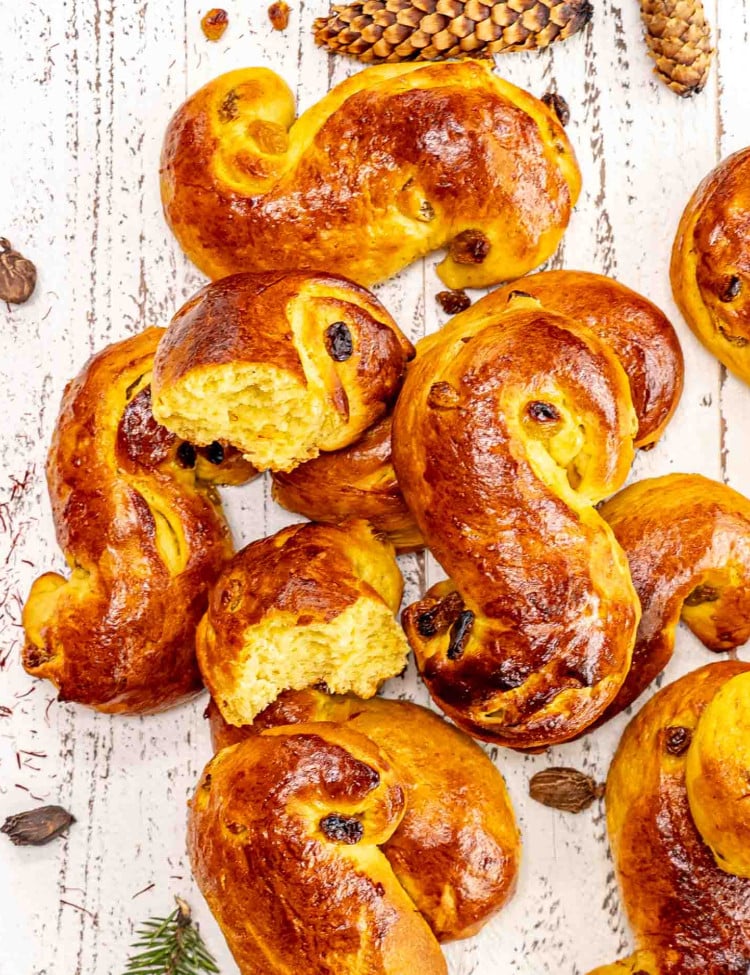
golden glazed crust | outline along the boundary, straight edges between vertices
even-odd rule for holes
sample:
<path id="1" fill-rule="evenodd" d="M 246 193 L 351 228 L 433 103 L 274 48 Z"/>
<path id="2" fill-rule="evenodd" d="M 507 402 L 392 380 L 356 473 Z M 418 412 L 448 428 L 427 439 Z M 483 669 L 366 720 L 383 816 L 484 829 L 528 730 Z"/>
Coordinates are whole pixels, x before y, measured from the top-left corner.
<path id="1" fill-rule="evenodd" d="M 202 444 L 219 439 L 235 444 L 258 468 L 288 469 L 324 450 L 335 450 L 352 442 L 385 413 L 399 390 L 407 361 L 415 351 L 386 310 L 368 291 L 338 276 L 314 273 L 237 274 L 206 286 L 177 312 L 159 346 L 154 367 L 154 413 L 165 426 Z"/>
<path id="2" fill-rule="evenodd" d="M 188 844 L 194 876 L 226 938 L 242 975 L 285 975 L 292 972 L 310 975 L 400 975 L 412 971 L 427 975 L 447 975 L 447 968 L 436 939 L 398 880 L 380 847 L 388 842 L 403 819 L 408 782 L 399 768 L 369 739 L 346 725 L 319 723 L 274 729 L 219 752 L 207 767 L 190 806 Z"/>
<path id="3" fill-rule="evenodd" d="M 568 317 L 589 328 L 615 352 L 628 377 L 633 404 L 638 418 L 638 430 L 634 443 L 637 448 L 648 449 L 659 440 L 673 415 L 682 394 L 684 379 L 684 361 L 678 338 L 671 323 L 660 309 L 642 295 L 606 276 L 575 270 L 544 271 L 511 283 L 480 300 L 471 311 L 486 315 L 488 322 L 503 310 L 503 305 L 515 291 L 521 291 L 539 301 L 544 308 Z M 463 315 L 459 315 L 445 327 L 460 327 Z"/>
<path id="4" fill-rule="evenodd" d="M 588 329 L 522 298 L 488 324 L 481 313 L 462 315 L 462 323 L 433 338 L 411 368 L 394 413 L 393 438 L 394 465 L 405 498 L 432 552 L 451 577 L 403 612 L 404 625 L 421 673 L 434 699 L 465 731 L 516 748 L 536 748 L 570 739 L 593 723 L 615 696 L 628 670 L 640 611 L 625 558 L 610 529 L 592 506 L 623 483 L 632 460 L 636 421 L 626 375 L 612 351 Z"/>
<path id="5" fill-rule="evenodd" d="M 28 673 L 51 680 L 59 689 L 60 699 L 83 703 L 103 711 L 132 713 L 165 709 L 196 693 L 201 686 L 194 650 L 195 628 L 206 607 L 208 589 L 233 548 L 215 491 L 201 477 L 236 483 L 251 476 L 253 469 L 226 450 L 226 461 L 215 466 L 156 423 L 151 412 L 149 384 L 154 355 L 162 329 L 149 329 L 97 353 L 65 391 L 47 463 L 47 478 L 58 542 L 72 571 L 69 579 L 49 572 L 34 582 L 22 616 L 26 635 L 23 662 Z"/>
<path id="6" fill-rule="evenodd" d="M 400 553 L 421 549 L 425 543 L 402 496 L 392 464 L 391 439 L 392 420 L 390 414 L 373 426 L 355 443 L 336 452 L 326 453 L 287 472 L 276 472 L 273 476 L 273 499 L 284 507 L 315 521 L 336 522 L 348 517 L 365 518 L 380 532 L 386 534 Z"/>
<path id="7" fill-rule="evenodd" d="M 353 520 L 338 526 L 301 523 L 244 547 L 228 564 L 211 592 L 208 610 L 197 631 L 197 650 L 201 673 L 225 719 L 235 725 L 247 724 L 285 689 L 302 689 L 324 681 L 335 692 L 353 692 L 362 697 L 373 697 L 382 681 L 404 670 L 409 647 L 395 616 L 400 604 L 404 584 L 391 545 L 375 536 L 367 522 Z"/>
<path id="8" fill-rule="evenodd" d="M 746 382 L 750 382 L 750 147 L 728 157 L 701 182 L 687 206 L 681 219 L 672 253 L 671 280 L 675 299 L 692 330 L 703 344 L 729 369 Z"/>
<path id="9" fill-rule="evenodd" d="M 553 271 L 527 276 L 484 297 L 465 313 L 471 322 L 483 318 L 488 324 L 501 318 L 511 295 L 520 291 L 540 301 L 543 306 L 585 324 L 616 353 L 627 374 L 639 425 L 634 446 L 648 449 L 659 439 L 675 410 L 682 392 L 684 370 L 682 353 L 675 331 L 666 316 L 645 298 L 610 278 L 581 271 Z M 373 426 L 357 443 L 334 453 L 324 454 L 289 473 L 274 476 L 273 498 L 285 507 L 316 521 L 335 521 L 345 517 L 365 517 L 380 531 L 387 534 L 400 552 L 421 548 L 424 542 L 400 491 L 392 463 L 390 417 Z M 420 355 L 450 330 L 463 328 L 464 316 L 460 314 L 447 323 L 441 331 L 418 342 L 417 351 Z"/>
<path id="10" fill-rule="evenodd" d="M 500 772 L 474 742 L 432 712 L 413 703 L 377 698 L 366 701 L 349 696 L 333 696 L 316 689 L 284 693 L 249 725 L 236 727 L 226 724 L 214 702 L 208 707 L 213 743 L 216 751 L 273 727 L 317 721 L 343 723 L 375 741 L 397 768 L 405 773 L 406 810 L 399 826 L 382 848 L 397 877 L 441 942 L 473 936 L 511 897 L 515 889 L 520 857 L 520 838 L 509 798 Z"/>
<path id="11" fill-rule="evenodd" d="M 681 617 L 708 649 L 719 652 L 743 645 L 750 637 L 750 501 L 727 486 L 696 474 L 677 474 L 640 481 L 623 490 L 603 505 L 599 513 L 609 522 L 628 559 L 633 582 L 643 610 L 629 674 L 603 719 L 612 717 L 631 704 L 666 666 L 674 651 L 676 627 Z"/>
<path id="12" fill-rule="evenodd" d="M 609 835 L 625 908 L 634 931 L 638 950 L 632 959 L 596 970 L 592 975 L 645 972 L 649 975 L 745 975 L 750 964 L 750 880 L 721 870 L 696 825 L 686 786 L 686 773 L 696 748 L 709 763 L 711 740 L 701 741 L 700 731 L 703 715 L 721 689 L 750 672 L 748 663 L 729 661 L 712 664 L 690 674 L 657 693 L 627 726 L 609 773 L 606 798 Z M 717 798 L 724 794 L 724 806 L 730 797 L 720 769 L 712 784 Z M 731 728 L 733 714 L 726 714 L 727 728 Z"/>
<path id="13" fill-rule="evenodd" d="M 556 250 L 580 190 L 580 176 L 573 152 L 558 118 L 539 100 L 494 75 L 490 66 L 477 62 L 371 66 L 340 84 L 296 121 L 294 96 L 277 74 L 262 68 L 243 69 L 220 76 L 194 94 L 176 113 L 167 130 L 161 160 L 162 199 L 167 220 L 186 254 L 212 279 L 241 271 L 333 268 L 365 286 L 383 280 L 432 250 L 450 247 L 438 273 L 449 287 L 484 286 L 521 276 L 547 259 Z"/>

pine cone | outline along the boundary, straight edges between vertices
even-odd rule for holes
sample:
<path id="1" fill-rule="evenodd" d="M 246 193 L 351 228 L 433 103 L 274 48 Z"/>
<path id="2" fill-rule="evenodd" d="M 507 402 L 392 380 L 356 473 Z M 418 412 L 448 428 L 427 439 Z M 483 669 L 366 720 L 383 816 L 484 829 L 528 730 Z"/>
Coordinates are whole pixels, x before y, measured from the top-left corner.
<path id="1" fill-rule="evenodd" d="M 683 97 L 689 97 L 701 91 L 706 83 L 713 51 L 711 44 L 710 31 L 701 0 L 641 0 L 642 16 L 647 29 L 647 41 L 651 55 L 656 63 L 656 73 L 673 91 Z"/>
<path id="2" fill-rule="evenodd" d="M 314 31 L 317 42 L 335 52 L 349 54 L 366 63 L 437 60 L 450 58 L 485 57 L 504 51 L 541 48 L 557 40 L 562 40 L 582 29 L 591 19 L 593 8 L 589 0 L 505 0 L 501 3 L 490 0 L 355 0 L 347 5 L 334 5 L 330 14 L 315 21 Z"/>

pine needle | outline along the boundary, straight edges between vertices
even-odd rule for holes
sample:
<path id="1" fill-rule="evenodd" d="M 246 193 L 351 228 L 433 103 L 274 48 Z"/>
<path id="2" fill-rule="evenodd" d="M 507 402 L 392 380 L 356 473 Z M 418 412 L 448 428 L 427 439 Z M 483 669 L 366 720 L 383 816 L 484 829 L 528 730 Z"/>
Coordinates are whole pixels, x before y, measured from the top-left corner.
<path id="1" fill-rule="evenodd" d="M 192 923 L 190 907 L 182 898 L 176 897 L 177 908 L 167 918 L 151 918 L 143 923 L 137 933 L 136 940 L 131 946 L 135 953 L 128 961 L 123 975 L 218 975 L 219 971 L 215 961 L 202 939 L 197 926 Z"/>

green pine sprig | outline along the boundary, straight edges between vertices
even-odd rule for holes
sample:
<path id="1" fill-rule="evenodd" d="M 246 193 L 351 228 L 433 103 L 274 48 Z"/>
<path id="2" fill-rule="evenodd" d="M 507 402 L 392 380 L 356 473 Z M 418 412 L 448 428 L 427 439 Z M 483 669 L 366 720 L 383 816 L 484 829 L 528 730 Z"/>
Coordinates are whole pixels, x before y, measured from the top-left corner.
<path id="1" fill-rule="evenodd" d="M 192 921 L 189 905 L 181 897 L 176 897 L 177 908 L 167 918 L 152 918 L 143 923 L 137 933 L 137 939 L 131 946 L 136 953 L 128 960 L 124 975 L 207 975 L 220 972 L 215 961 L 204 943 L 197 927 Z"/>

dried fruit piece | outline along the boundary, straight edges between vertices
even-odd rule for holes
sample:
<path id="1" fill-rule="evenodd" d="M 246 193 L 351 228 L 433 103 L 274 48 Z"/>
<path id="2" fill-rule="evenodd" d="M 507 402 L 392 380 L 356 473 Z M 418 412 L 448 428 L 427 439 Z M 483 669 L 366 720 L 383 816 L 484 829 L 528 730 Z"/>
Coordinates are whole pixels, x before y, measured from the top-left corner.
<path id="1" fill-rule="evenodd" d="M 541 101 L 555 114 L 562 125 L 567 126 L 570 120 L 571 113 L 569 105 L 566 99 L 558 93 L 553 91 L 549 91 L 542 96 Z"/>
<path id="2" fill-rule="evenodd" d="M 458 617 L 451 628 L 450 635 L 450 639 L 447 651 L 447 658 L 450 660 L 455 660 L 460 658 L 470 637 L 476 615 L 471 610 L 464 610 Z"/>
<path id="3" fill-rule="evenodd" d="M 268 15 L 274 29 L 281 31 L 285 30 L 289 24 L 290 10 L 289 5 L 283 0 L 272 3 L 268 9 Z"/>
<path id="4" fill-rule="evenodd" d="M 197 452 L 195 447 L 187 441 L 183 441 L 179 446 L 176 453 L 177 460 L 180 465 L 186 469 L 190 469 L 194 468 L 197 460 Z"/>
<path id="5" fill-rule="evenodd" d="M 718 600 L 721 594 L 719 590 L 712 586 L 703 584 L 697 587 L 688 595 L 684 601 L 685 606 L 691 607 L 710 602 L 714 602 Z"/>
<path id="6" fill-rule="evenodd" d="M 214 441 L 205 448 L 205 456 L 209 463 L 217 466 L 223 463 L 225 456 L 224 446 L 218 441 Z"/>
<path id="7" fill-rule="evenodd" d="M 591 19 L 593 7 L 589 0 L 503 0 L 496 2 L 490 0 L 353 0 L 347 4 L 333 5 L 330 15 L 316 19 L 313 29 L 317 43 L 335 52 L 351 55 L 366 63 L 434 60 L 467 57 L 487 57 L 504 51 L 543 48 L 555 41 L 565 39 L 583 28 Z"/>
<path id="8" fill-rule="evenodd" d="M 667 751 L 672 755 L 678 757 L 684 754 L 689 748 L 692 738 L 692 729 L 682 726 L 673 726 L 666 729 L 665 743 Z"/>
<path id="9" fill-rule="evenodd" d="M 558 422 L 560 419 L 560 415 L 557 409 L 551 404 L 541 401 L 532 401 L 527 406 L 526 411 L 529 417 L 536 422 L 543 423 Z"/>
<path id="10" fill-rule="evenodd" d="M 359 819 L 336 814 L 330 814 L 321 819 L 320 824 L 321 830 L 327 838 L 333 841 L 349 845 L 357 844 L 362 838 L 364 834 L 364 828 L 362 823 Z"/>
<path id="11" fill-rule="evenodd" d="M 454 315 L 459 313 L 470 307 L 472 303 L 470 297 L 462 290 L 451 290 L 439 292 L 436 296 L 436 299 L 447 314 Z"/>
<path id="12" fill-rule="evenodd" d="M 536 773 L 529 782 L 529 795 L 538 802 L 554 809 L 576 813 L 583 811 L 604 794 L 604 786 L 597 783 L 593 778 L 574 768 L 562 767 L 552 767 Z"/>
<path id="13" fill-rule="evenodd" d="M 6 238 L 0 237 L 0 300 L 17 304 L 25 302 L 33 293 L 36 282 L 37 273 L 34 264 L 14 249 Z"/>
<path id="14" fill-rule="evenodd" d="M 742 281 L 737 275 L 733 275 L 728 278 L 725 287 L 719 297 L 722 303 L 728 303 L 733 301 L 740 295 L 742 288 Z"/>
<path id="15" fill-rule="evenodd" d="M 348 360 L 353 353 L 353 341 L 350 330 L 345 322 L 335 322 L 327 328 L 325 335 L 325 342 L 327 351 L 330 357 L 335 361 L 340 362 Z"/>
<path id="16" fill-rule="evenodd" d="M 458 234 L 452 241 L 450 245 L 450 256 L 457 264 L 482 264 L 487 257 L 491 247 L 490 242 L 483 232 L 475 229 L 469 229 Z"/>
<path id="17" fill-rule="evenodd" d="M 48 805 L 14 815 L 8 817 L 0 828 L 0 832 L 5 833 L 15 845 L 44 845 L 61 834 L 75 821 L 74 817 L 63 808 L 56 805 Z"/>
<path id="18" fill-rule="evenodd" d="M 223 35 L 228 25 L 229 20 L 227 12 L 223 9 L 219 8 L 213 8 L 204 15 L 201 21 L 201 27 L 206 38 L 211 41 L 218 41 Z"/>
<path id="19" fill-rule="evenodd" d="M 430 388 L 427 399 L 427 405 L 432 408 L 449 410 L 458 408 L 460 400 L 460 394 L 451 384 L 445 381 L 441 381 L 433 384 Z"/>
<path id="20" fill-rule="evenodd" d="M 667 85 L 670 89 L 682 97 L 689 97 L 702 91 L 706 83 L 713 53 L 709 28 L 701 0 L 641 0 L 642 17 L 647 30 L 647 42 L 651 56 L 656 63 L 655 72 Z"/>
<path id="21" fill-rule="evenodd" d="M 420 634 L 425 637 L 431 637 L 444 631 L 453 624 L 464 608 L 464 601 L 458 592 L 454 590 L 447 595 L 429 610 L 421 613 L 417 619 L 417 627 Z"/>

